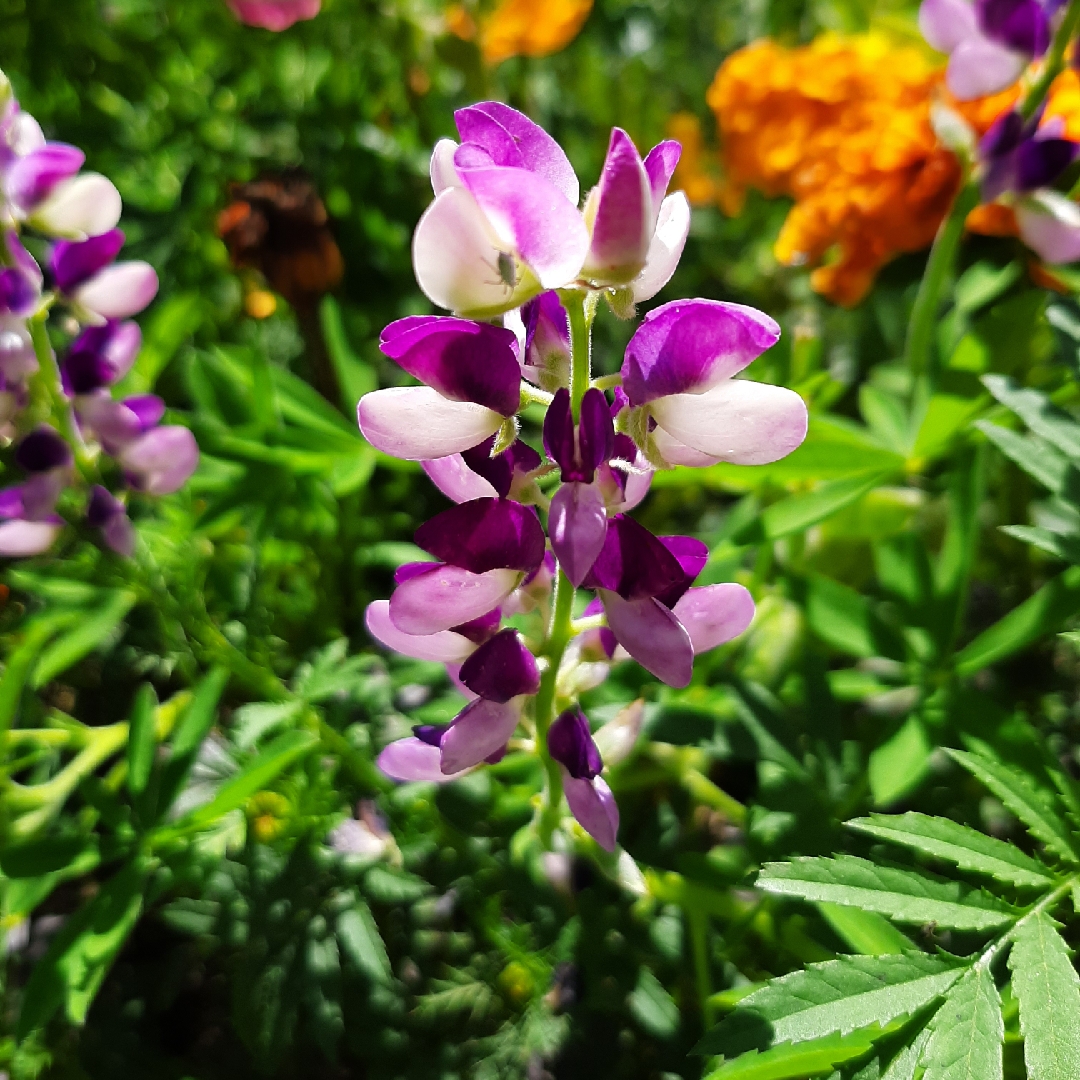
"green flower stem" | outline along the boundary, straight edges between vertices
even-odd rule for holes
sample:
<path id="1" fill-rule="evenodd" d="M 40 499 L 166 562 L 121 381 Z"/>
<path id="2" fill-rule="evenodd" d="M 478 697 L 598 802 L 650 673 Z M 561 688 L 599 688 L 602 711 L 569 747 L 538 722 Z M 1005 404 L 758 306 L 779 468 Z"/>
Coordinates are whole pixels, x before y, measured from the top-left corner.
<path id="1" fill-rule="evenodd" d="M 1069 42 L 1080 27 L 1080 0 L 1071 0 L 1047 53 L 1039 76 L 1026 93 L 1019 107 L 1020 114 L 1026 119 L 1032 117 L 1045 99 L 1054 80 L 1063 71 L 1065 52 Z"/>
<path id="2" fill-rule="evenodd" d="M 958 249 L 968 214 L 979 202 L 980 193 L 976 182 L 968 178 L 958 193 L 948 215 L 938 230 L 916 298 L 909 325 L 904 358 L 909 371 L 915 376 L 927 376 L 933 382 L 934 371 L 932 365 L 933 340 L 944 287 L 954 268 Z"/>
<path id="3" fill-rule="evenodd" d="M 559 668 L 567 645 L 574 635 L 573 621 L 574 587 L 560 567 L 556 577 L 550 625 L 542 652 L 548 663 L 543 673 L 536 701 L 536 746 L 548 778 L 538 821 L 538 829 L 542 847 L 550 848 L 553 835 L 560 821 L 563 788 L 560 770 L 548 752 L 547 735 L 556 713 L 556 684 Z M 591 382 L 591 328 L 595 305 L 589 304 L 587 294 L 580 290 L 564 290 L 559 295 L 569 317 L 571 349 L 570 387 L 572 408 L 575 419 L 580 415 L 580 404 Z"/>

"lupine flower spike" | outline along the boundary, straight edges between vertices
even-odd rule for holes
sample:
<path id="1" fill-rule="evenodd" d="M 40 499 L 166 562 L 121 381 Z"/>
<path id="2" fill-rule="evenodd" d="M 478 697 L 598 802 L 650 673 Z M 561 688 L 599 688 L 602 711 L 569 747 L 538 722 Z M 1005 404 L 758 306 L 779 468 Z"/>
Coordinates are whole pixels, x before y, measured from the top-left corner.
<path id="1" fill-rule="evenodd" d="M 558 824 L 562 793 L 572 815 L 604 850 L 615 850 L 619 819 L 597 740 L 628 754 L 640 727 L 641 707 L 631 708 L 613 736 L 593 735 L 578 698 L 629 656 L 669 686 L 684 687 L 692 680 L 694 656 L 739 636 L 754 618 L 753 599 L 737 582 L 692 587 L 709 558 L 706 546 L 692 537 L 656 537 L 627 515 L 646 496 L 654 470 L 719 462 L 758 464 L 774 461 L 797 447 L 807 432 L 807 408 L 791 390 L 734 378 L 780 336 L 776 322 L 755 309 L 709 300 L 678 301 L 651 311 L 629 342 L 613 396 L 591 382 L 588 342 L 573 339 L 589 326 L 597 293 L 632 303 L 652 297 L 674 273 L 690 222 L 685 195 L 666 193 L 679 153 L 678 143 L 662 143 L 642 159 L 626 133 L 615 130 L 599 183 L 578 209 L 578 182 L 558 144 L 526 117 L 499 103 L 483 103 L 456 114 L 462 145 L 443 140 L 432 153 L 431 174 L 436 197 L 417 227 L 413 248 L 416 277 L 428 297 L 456 314 L 405 318 L 384 329 L 380 348 L 420 384 L 374 391 L 359 401 L 358 418 L 364 437 L 383 452 L 420 462 L 438 489 L 455 504 L 416 530 L 416 543 L 436 560 L 399 567 L 394 595 L 367 608 L 367 630 L 384 646 L 411 657 L 443 663 L 467 702 L 448 726 L 422 726 L 382 750 L 378 765 L 398 781 L 448 781 L 522 746 L 546 759 L 550 784 L 538 827 L 546 844 Z M 542 454 L 516 435 L 521 402 L 546 401 Z M 577 623 L 571 618 L 578 587 L 592 592 Z"/>

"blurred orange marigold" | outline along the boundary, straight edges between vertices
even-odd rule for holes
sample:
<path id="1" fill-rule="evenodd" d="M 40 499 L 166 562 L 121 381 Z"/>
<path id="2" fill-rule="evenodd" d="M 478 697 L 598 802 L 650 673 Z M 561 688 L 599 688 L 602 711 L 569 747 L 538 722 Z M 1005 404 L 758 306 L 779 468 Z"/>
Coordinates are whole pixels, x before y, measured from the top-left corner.
<path id="1" fill-rule="evenodd" d="M 565 47 L 580 31 L 592 9 L 593 0 L 504 0 L 483 24 L 481 35 L 481 48 L 485 61 L 490 64 L 497 64 L 516 55 L 539 57 L 554 53 Z"/>

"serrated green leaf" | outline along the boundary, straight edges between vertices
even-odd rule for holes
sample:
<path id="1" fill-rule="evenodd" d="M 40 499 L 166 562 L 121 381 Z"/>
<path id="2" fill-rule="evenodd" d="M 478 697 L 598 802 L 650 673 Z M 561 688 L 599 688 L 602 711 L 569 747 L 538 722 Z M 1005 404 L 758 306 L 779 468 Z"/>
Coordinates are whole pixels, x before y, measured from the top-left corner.
<path id="1" fill-rule="evenodd" d="M 873 1046 L 871 1033 L 859 1032 L 844 1036 L 833 1036 L 804 1043 L 781 1045 L 762 1052 L 752 1051 L 725 1063 L 717 1070 L 707 1075 L 706 1080 L 794 1080 L 826 1073 L 837 1065 L 863 1057 Z"/>
<path id="2" fill-rule="evenodd" d="M 914 1080 L 923 1053 L 930 1036 L 930 1029 L 924 1028 L 912 1043 L 895 1055 L 885 1072 L 881 1075 L 880 1080 Z"/>
<path id="3" fill-rule="evenodd" d="M 1073 418 L 1053 405 L 1045 395 L 1033 389 L 1019 387 L 1012 379 L 1001 375 L 991 374 L 983 377 L 982 381 L 997 400 L 1021 418 L 1033 432 L 1050 442 L 1072 459 L 1080 459 L 1080 427 Z"/>
<path id="4" fill-rule="evenodd" d="M 73 628 L 62 634 L 43 651 L 35 667 L 31 683 L 34 689 L 39 689 L 51 680 L 104 643 L 122 621 L 137 599 L 135 593 L 128 590 L 114 590 L 99 608 L 88 613 L 81 613 Z"/>
<path id="5" fill-rule="evenodd" d="M 1077 857 L 1071 843 L 1068 829 L 1055 810 L 1053 794 L 1037 789 L 1025 774 L 984 756 L 948 748 L 948 755 L 983 783 L 1014 814 L 1023 822 L 1034 837 L 1067 862 L 1076 863 Z"/>
<path id="6" fill-rule="evenodd" d="M 1023 435 L 985 420 L 975 422 L 975 426 L 986 435 L 1002 453 L 1045 487 L 1056 493 L 1062 492 L 1070 466 L 1068 459 L 1059 451 L 1044 440 L 1032 435 Z"/>
<path id="7" fill-rule="evenodd" d="M 986 835 L 949 819 L 909 812 L 903 815 L 893 816 L 876 814 L 846 822 L 848 828 L 954 863 L 961 869 L 990 876 L 1020 887 L 1040 888 L 1051 884 L 1051 878 L 1046 868 L 1011 844 Z"/>
<path id="8" fill-rule="evenodd" d="M 1024 1050 L 1029 1080 L 1076 1080 L 1080 1075 L 1080 980 L 1070 958 L 1068 947 L 1059 932 L 1057 925 L 1045 912 L 1038 911 L 1022 920 L 1017 929 L 1009 959 L 1013 991 L 1019 1000 L 1021 1029 L 1024 1036 Z"/>
<path id="9" fill-rule="evenodd" d="M 771 1038 L 777 1042 L 801 1042 L 836 1033 L 843 1034 L 876 1024 L 882 1027 L 899 1017 L 910 1015 L 946 992 L 964 972 L 957 964 L 915 951 L 899 955 L 851 956 L 821 963 L 779 978 L 740 1001 L 735 1013 L 705 1037 L 697 1050 L 703 1054 L 724 1053 L 726 1026 L 739 1020 L 739 1013 L 752 1012 L 771 1029 Z"/>
<path id="10" fill-rule="evenodd" d="M 988 966 L 978 965 L 956 984 L 930 1023 L 930 1035 L 922 1060 L 924 1068 L 923 1080 L 1001 1080 L 1003 1073 L 1002 1049 L 1004 1033 L 1000 996 Z"/>
<path id="11" fill-rule="evenodd" d="M 304 701 L 294 699 L 283 702 L 261 702 L 249 703 L 236 710 L 233 716 L 233 737 L 239 750 L 248 750 L 255 746 L 265 735 L 297 717 L 304 710 Z"/>
<path id="12" fill-rule="evenodd" d="M 145 682 L 137 689 L 131 712 L 126 755 L 128 768 L 126 781 L 128 789 L 133 795 L 139 795 L 145 790 L 149 780 L 156 746 L 155 711 L 158 703 L 156 692 L 151 684 Z"/>
<path id="13" fill-rule="evenodd" d="M 1013 525 L 1001 527 L 1001 531 L 1015 538 L 1039 548 L 1065 561 L 1080 564 L 1080 538 L 1062 535 L 1041 527 Z"/>
<path id="14" fill-rule="evenodd" d="M 374 982 L 387 985 L 391 980 L 391 964 L 382 938 L 368 905 L 360 898 L 356 896 L 353 906 L 345 910 L 337 919 L 336 930 L 342 948 L 353 963 Z"/>
<path id="15" fill-rule="evenodd" d="M 860 907 L 886 916 L 898 922 L 910 924 L 931 924 L 961 930 L 989 930 L 1010 923 L 1015 917 L 1008 907 L 985 892 L 967 887 L 957 882 L 938 881 L 914 872 L 876 865 L 863 859 L 843 855 L 835 857 L 799 857 L 788 863 L 770 863 L 765 865 L 756 882 L 757 887 L 771 893 Z"/>

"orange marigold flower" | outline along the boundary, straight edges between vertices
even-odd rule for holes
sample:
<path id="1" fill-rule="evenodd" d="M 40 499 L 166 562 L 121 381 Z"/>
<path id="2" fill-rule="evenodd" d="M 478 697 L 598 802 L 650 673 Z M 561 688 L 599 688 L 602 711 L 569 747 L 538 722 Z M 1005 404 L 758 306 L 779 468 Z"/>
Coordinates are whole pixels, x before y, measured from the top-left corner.
<path id="1" fill-rule="evenodd" d="M 565 47 L 580 31 L 593 6 L 593 0 L 503 0 L 483 26 L 481 36 L 481 48 L 486 63 L 497 64 L 516 55 L 539 57 L 551 54 Z"/>
<path id="2" fill-rule="evenodd" d="M 477 30 L 474 18 L 465 6 L 459 3 L 455 3 L 447 7 L 444 13 L 444 20 L 447 30 L 456 37 L 466 41 L 474 40 Z"/>
<path id="3" fill-rule="evenodd" d="M 671 187 L 676 190 L 682 189 L 693 206 L 710 203 L 719 197 L 719 185 L 716 178 L 710 173 L 706 164 L 707 157 L 700 121 L 693 113 L 681 112 L 670 116 L 666 126 L 667 137 L 677 141 L 683 146 L 681 156 L 675 171 Z"/>

